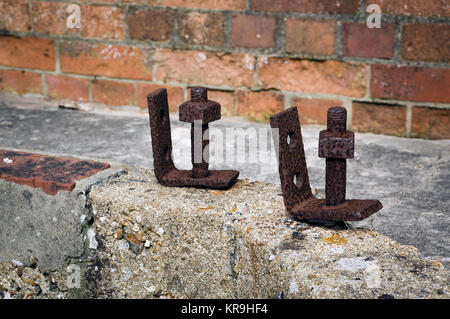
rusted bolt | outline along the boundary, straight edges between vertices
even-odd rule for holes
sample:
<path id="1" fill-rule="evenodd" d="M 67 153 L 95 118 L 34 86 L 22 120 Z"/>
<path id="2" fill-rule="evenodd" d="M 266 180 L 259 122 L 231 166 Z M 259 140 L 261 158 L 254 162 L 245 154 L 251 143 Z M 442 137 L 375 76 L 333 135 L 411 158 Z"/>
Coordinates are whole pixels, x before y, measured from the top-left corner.
<path id="1" fill-rule="evenodd" d="M 326 174 L 325 193 L 327 205 L 337 205 L 345 201 L 346 187 L 346 159 L 354 157 L 354 133 L 346 130 L 347 112 L 345 108 L 341 107 L 333 107 L 328 110 L 327 119 L 327 131 L 320 131 L 319 144 L 319 157 L 326 158 Z"/>
<path id="2" fill-rule="evenodd" d="M 203 87 L 195 87 L 191 88 L 191 102 L 207 102 L 208 100 L 207 92 L 207 88 Z"/>
<path id="3" fill-rule="evenodd" d="M 209 101 L 207 95 L 207 88 L 203 87 L 193 87 L 191 90 L 191 100 L 179 106 L 179 115 L 180 121 L 188 122 L 191 123 L 191 158 L 193 167 L 192 172 L 192 176 L 195 178 L 200 178 L 209 176 L 208 166 L 209 158 L 209 153 L 208 149 L 209 143 L 208 130 L 209 126 L 208 123 L 220 119 L 220 105 L 213 101 Z"/>

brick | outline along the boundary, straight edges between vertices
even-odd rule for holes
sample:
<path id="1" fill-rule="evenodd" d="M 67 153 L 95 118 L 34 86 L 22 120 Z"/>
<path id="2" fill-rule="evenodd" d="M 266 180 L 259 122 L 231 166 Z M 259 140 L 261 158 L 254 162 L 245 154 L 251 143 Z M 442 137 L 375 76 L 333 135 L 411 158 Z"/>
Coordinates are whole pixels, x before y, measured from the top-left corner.
<path id="1" fill-rule="evenodd" d="M 120 40 L 124 40 L 125 29 L 125 25 L 124 21 L 125 17 L 123 10 L 121 8 L 108 6 L 101 6 L 81 5 L 81 34 L 83 37 L 96 38 L 107 38 Z"/>
<path id="2" fill-rule="evenodd" d="M 338 100 L 312 99 L 308 98 L 294 98 L 292 105 L 297 107 L 301 124 L 310 124 L 327 125 L 327 113 L 329 108 L 336 106 L 342 106 L 342 102 Z"/>
<path id="3" fill-rule="evenodd" d="M 128 31 L 130 38 L 137 40 L 166 41 L 170 40 L 173 29 L 173 15 L 172 11 L 164 10 L 137 10 L 128 17 Z"/>
<path id="4" fill-rule="evenodd" d="M 94 80 L 92 83 L 92 93 L 93 101 L 109 105 L 119 106 L 120 105 L 135 105 L 135 89 L 134 84 L 122 82 L 105 80 Z"/>
<path id="5" fill-rule="evenodd" d="M 221 106 L 221 115 L 222 117 L 227 116 L 234 116 L 236 115 L 235 108 L 236 100 L 234 91 L 226 91 L 212 90 L 208 90 L 208 99 L 211 100 L 218 102 Z"/>
<path id="6" fill-rule="evenodd" d="M 225 41 L 224 18 L 223 14 L 215 13 L 208 13 L 191 12 L 187 13 L 178 13 L 179 39 L 181 41 L 188 44 L 196 45 L 223 46 Z"/>
<path id="7" fill-rule="evenodd" d="M 66 21 L 70 14 L 66 10 L 69 4 L 65 3 L 43 2 L 34 2 L 32 8 L 33 26 L 35 32 L 41 33 L 62 35 L 65 34 L 79 33 L 79 29 L 73 28 L 68 29 L 66 25 Z"/>
<path id="8" fill-rule="evenodd" d="M 232 17 L 231 26 L 231 33 L 232 45 L 237 47 L 258 48 L 271 48 L 276 47 L 276 38 L 275 34 L 276 24 L 275 18 L 258 16 L 237 15 Z"/>
<path id="9" fill-rule="evenodd" d="M 330 55 L 335 52 L 336 38 L 336 21 L 332 20 L 328 21 L 319 21 L 308 19 L 303 20 L 295 19 L 288 19 L 286 23 L 285 35 L 286 51 L 290 52 L 294 52 L 312 54 Z"/>
<path id="10" fill-rule="evenodd" d="M 0 30 L 17 31 L 21 31 L 25 32 L 31 30 L 31 24 L 29 12 L 29 5 L 27 0 L 0 0 Z"/>
<path id="11" fill-rule="evenodd" d="M 110 167 L 111 164 L 78 159 L 69 157 L 59 157 L 6 150 L 0 150 L 0 158 L 7 158 L 13 162 L 0 161 L 0 178 L 17 184 L 30 186 L 36 188 L 41 188 L 47 195 L 55 195 L 62 190 L 71 192 L 76 187 L 76 181 L 84 179 Z"/>
<path id="12" fill-rule="evenodd" d="M 258 83 L 261 88 L 273 88 L 285 91 L 312 93 L 324 93 L 357 97 L 364 97 L 366 89 L 367 66 L 359 63 L 352 63 L 333 61 L 320 61 L 296 60 L 285 58 L 270 58 L 262 56 L 258 58 L 258 71 L 259 79 Z"/>
<path id="13" fill-rule="evenodd" d="M 404 106 L 380 104 L 354 102 L 352 108 L 352 130 L 360 132 L 369 132 L 379 134 L 383 134 L 399 136 L 405 136 L 406 128 L 406 107 Z"/>
<path id="14" fill-rule="evenodd" d="M 57 99 L 66 99 L 80 101 L 87 101 L 89 98 L 89 81 L 85 79 L 80 79 L 66 76 L 46 75 L 46 80 L 48 89 L 48 93 L 49 97 Z"/>
<path id="15" fill-rule="evenodd" d="M 371 93 L 372 97 L 377 98 L 405 100 L 414 101 L 450 103 L 450 98 L 448 91 L 450 84 L 450 69 L 418 67 L 381 65 L 371 65 Z"/>
<path id="16" fill-rule="evenodd" d="M 183 8 L 206 9 L 229 10 L 246 10 L 246 0 L 223 0 L 219 1 L 215 0 L 147 0 L 147 4 L 157 6 L 179 7 Z"/>
<path id="17" fill-rule="evenodd" d="M 8 70 L 0 70 L 0 91 L 10 92 L 14 92 L 20 94 L 33 93 L 42 94 L 42 78 L 41 74 L 29 72 L 22 71 Z"/>
<path id="18" fill-rule="evenodd" d="M 133 79 L 152 80 L 152 64 L 151 53 L 144 49 L 126 46 L 99 45 L 82 42 L 69 42 L 60 44 L 60 67 L 63 72 L 70 73 L 92 75 L 100 75 L 112 77 L 126 78 Z"/>
<path id="19" fill-rule="evenodd" d="M 411 132 L 411 136 L 416 137 L 434 139 L 450 139 L 450 109 L 442 109 L 422 107 L 412 107 Z"/>
<path id="20" fill-rule="evenodd" d="M 120 4 L 140 4 L 145 3 L 146 0 L 117 0 L 117 3 Z M 102 0 L 104 1 L 108 1 L 113 2 L 116 0 Z"/>
<path id="21" fill-rule="evenodd" d="M 4 65 L 27 68 L 32 68 L 44 70 L 55 70 L 55 58 L 54 41 L 47 39 L 41 39 L 29 37 L 0 36 L 0 64 Z"/>
<path id="22" fill-rule="evenodd" d="M 449 63 L 450 61 L 450 25 L 442 24 L 411 24 L 407 25 L 404 25 L 402 31 L 402 57 L 404 60 L 423 61 Z"/>
<path id="23" fill-rule="evenodd" d="M 137 88 L 138 90 L 138 106 L 142 108 L 148 108 L 147 95 L 160 88 L 166 88 L 168 94 L 169 110 L 171 112 L 178 112 L 178 106 L 184 102 L 184 88 L 176 86 L 162 85 L 143 83 L 139 83 Z"/>
<path id="24" fill-rule="evenodd" d="M 245 90 L 237 90 L 237 115 L 242 116 L 254 121 L 263 122 L 269 122 L 271 116 L 283 110 L 284 108 L 284 96 L 277 92 L 272 92 L 264 91 L 256 92 Z"/>
<path id="25" fill-rule="evenodd" d="M 384 14 L 398 15 L 415 16 L 450 16 L 450 8 L 448 0 L 429 0 L 425 1 L 409 0 L 371 0 L 370 4 L 378 4 Z"/>
<path id="26" fill-rule="evenodd" d="M 339 14 L 356 14 L 359 10 L 359 0 L 344 0 L 346 1 L 338 0 L 250 0 L 250 7 L 252 10 L 265 11 L 288 12 L 318 13 Z"/>
<path id="27" fill-rule="evenodd" d="M 195 51 L 179 51 L 167 49 L 158 49 L 155 56 L 156 80 L 164 82 L 179 82 L 194 85 L 235 86 L 234 87 L 242 86 L 251 87 L 253 83 L 254 69 L 254 57 L 248 54 L 234 53 L 219 53 Z"/>
<path id="28" fill-rule="evenodd" d="M 395 40 L 395 25 L 383 23 L 381 28 L 368 28 L 365 23 L 344 23 L 342 26 L 342 51 L 343 55 L 359 57 L 378 58 L 387 58 L 385 59 L 393 58 L 394 54 Z"/>

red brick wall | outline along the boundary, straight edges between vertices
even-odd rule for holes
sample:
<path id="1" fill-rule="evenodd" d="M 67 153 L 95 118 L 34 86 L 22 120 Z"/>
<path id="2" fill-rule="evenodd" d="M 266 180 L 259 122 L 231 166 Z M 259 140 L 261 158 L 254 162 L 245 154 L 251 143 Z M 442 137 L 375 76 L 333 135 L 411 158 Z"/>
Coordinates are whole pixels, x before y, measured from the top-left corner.
<path id="1" fill-rule="evenodd" d="M 146 107 L 146 95 L 160 86 L 168 87 L 171 110 L 177 110 L 177 106 L 187 98 L 189 86 L 202 85 L 210 87 L 210 98 L 220 101 L 223 115 L 237 115 L 260 121 L 267 121 L 270 116 L 288 106 L 298 106 L 302 123 L 325 124 L 327 107 L 340 104 L 348 109 L 350 127 L 355 131 L 427 138 L 450 138 L 450 0 L 142 0 L 76 0 L 70 1 L 0 0 L 0 90 L 21 94 L 32 93 L 52 98 L 105 103 L 116 106 L 131 105 Z M 382 29 L 368 29 L 366 7 L 374 2 L 382 8 Z M 66 29 L 67 7 L 71 2 L 81 6 L 81 29 Z"/>

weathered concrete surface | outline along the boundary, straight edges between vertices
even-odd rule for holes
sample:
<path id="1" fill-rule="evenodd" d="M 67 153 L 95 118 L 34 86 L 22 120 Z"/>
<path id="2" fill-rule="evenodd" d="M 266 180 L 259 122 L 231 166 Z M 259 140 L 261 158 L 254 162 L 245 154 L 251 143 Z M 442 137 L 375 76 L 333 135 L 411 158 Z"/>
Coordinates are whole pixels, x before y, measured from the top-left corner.
<path id="1" fill-rule="evenodd" d="M 442 261 L 450 265 L 450 216 L 449 212 L 450 166 L 450 141 L 429 141 L 368 134 L 356 134 L 355 158 L 348 161 L 347 198 L 376 198 L 382 202 L 384 209 L 373 216 L 372 223 L 376 230 L 404 244 L 414 245 L 426 256 L 442 256 Z M 140 115 L 130 116 L 130 111 L 118 112 L 119 116 L 104 115 L 109 110 L 101 109 L 104 114 L 91 114 L 67 110 L 58 110 L 58 102 L 30 98 L 24 99 L 0 94 L 0 144 L 5 146 L 86 157 L 97 157 L 152 169 L 152 161 L 148 117 L 144 109 Z M 230 164 L 222 163 L 211 155 L 211 168 L 238 168 L 241 172 L 240 177 L 280 184 L 273 150 L 260 151 L 257 161 L 253 163 L 236 161 Z M 303 126 L 302 131 L 311 185 L 323 192 L 325 175 L 325 162 L 317 156 L 318 138 L 321 127 Z M 175 164 L 180 168 L 190 168 L 190 128 L 177 120 L 172 122 Z M 221 130 L 240 127 L 245 128 L 268 129 L 268 125 L 251 123 L 237 119 L 223 119 L 210 125 Z M 235 144 L 232 140 L 226 140 L 227 151 L 232 150 Z M 241 155 L 249 152 L 236 150 Z"/>
<path id="2" fill-rule="evenodd" d="M 27 266 L 36 265 L 43 271 L 48 271 L 60 269 L 66 264 L 67 259 L 79 257 L 84 253 L 88 223 L 92 217 L 87 205 L 87 195 L 92 184 L 117 172 L 118 168 L 114 167 L 78 181 L 74 189 L 70 192 L 62 190 L 55 195 L 48 195 L 42 189 L 7 181 L 0 179 L 0 262 L 10 261 Z"/>
<path id="3" fill-rule="evenodd" d="M 89 200 L 96 217 L 93 226 L 99 246 L 94 253 L 98 259 L 99 275 L 96 296 L 144 298 L 145 297 L 164 296 L 180 298 L 375 298 L 390 296 L 397 298 L 449 298 L 449 272 L 440 262 L 422 259 L 418 250 L 411 246 L 402 245 L 374 231 L 361 229 L 335 230 L 307 225 L 288 217 L 283 205 L 279 186 L 245 180 L 239 181 L 232 189 L 225 191 L 162 187 L 157 182 L 152 171 L 130 169 L 127 173 L 92 187 Z"/>
<path id="4" fill-rule="evenodd" d="M 131 167 L 120 167 L 116 174 L 108 176 L 104 170 L 103 177 L 90 181 L 89 192 L 85 192 L 89 222 L 81 232 L 88 236 L 74 237 L 76 241 L 84 241 L 84 251 L 76 258 L 68 258 L 64 266 L 56 270 L 44 270 L 39 263 L 0 262 L 0 298 L 186 298 L 445 298 L 449 298 L 449 272 L 439 261 L 422 258 L 415 247 L 400 244 L 389 238 L 374 231 L 363 229 L 335 230 L 304 224 L 289 217 L 283 205 L 280 187 L 272 184 L 241 180 L 232 189 L 225 191 L 185 188 L 166 188 L 157 183 L 153 171 Z M 70 287 L 69 265 L 80 266 L 80 288 Z M 49 255 L 67 254 L 72 247 L 56 247 L 50 242 L 46 250 Z M 72 225 L 70 221 L 63 221 L 60 227 L 66 224 L 79 230 L 79 224 Z M 42 230 L 50 235 L 54 233 L 53 225 Z M 49 212 L 55 212 L 54 207 L 48 207 Z M 31 220 L 34 226 L 40 221 Z"/>

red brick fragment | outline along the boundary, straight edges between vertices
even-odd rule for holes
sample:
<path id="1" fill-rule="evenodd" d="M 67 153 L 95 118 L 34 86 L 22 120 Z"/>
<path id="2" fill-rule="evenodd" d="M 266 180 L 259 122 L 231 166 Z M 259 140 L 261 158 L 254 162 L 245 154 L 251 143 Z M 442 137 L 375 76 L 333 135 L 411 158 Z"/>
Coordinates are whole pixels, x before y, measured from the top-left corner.
<path id="1" fill-rule="evenodd" d="M 56 195 L 59 190 L 72 191 L 75 187 L 77 181 L 93 175 L 98 172 L 109 168 L 111 164 L 78 159 L 69 157 L 59 157 L 37 154 L 7 150 L 0 150 L 0 178 L 10 182 L 22 185 L 27 185 L 36 188 L 41 188 L 47 195 Z"/>

